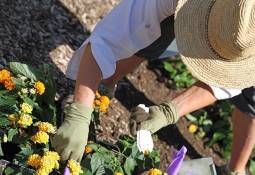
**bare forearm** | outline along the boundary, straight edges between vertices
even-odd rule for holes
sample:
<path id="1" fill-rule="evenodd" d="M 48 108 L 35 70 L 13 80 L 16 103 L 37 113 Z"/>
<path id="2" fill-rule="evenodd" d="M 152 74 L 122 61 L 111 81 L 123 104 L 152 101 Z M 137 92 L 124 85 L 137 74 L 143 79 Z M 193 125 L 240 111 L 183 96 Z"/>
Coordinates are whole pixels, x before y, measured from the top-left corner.
<path id="1" fill-rule="evenodd" d="M 93 56 L 90 45 L 88 45 L 83 55 L 80 65 L 77 78 L 76 84 L 75 86 L 74 101 L 82 104 L 88 107 L 92 107 L 95 95 L 95 93 L 102 78 L 102 75 L 100 69 L 97 64 Z"/>
<path id="2" fill-rule="evenodd" d="M 176 96 L 173 100 L 173 103 L 176 105 L 179 116 L 183 116 L 189 113 L 197 110 L 207 106 L 213 103 L 218 100 L 214 97 L 214 96 L 212 91 L 210 87 L 207 85 L 201 82 L 198 82 L 180 94 Z"/>

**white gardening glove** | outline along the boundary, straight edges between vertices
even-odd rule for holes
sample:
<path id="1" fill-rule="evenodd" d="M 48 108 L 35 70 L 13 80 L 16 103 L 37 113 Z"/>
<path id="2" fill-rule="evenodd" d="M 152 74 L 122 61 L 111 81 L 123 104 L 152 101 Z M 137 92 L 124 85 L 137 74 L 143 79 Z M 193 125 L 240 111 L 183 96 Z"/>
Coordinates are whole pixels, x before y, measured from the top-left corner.
<path id="1" fill-rule="evenodd" d="M 215 97 L 219 100 L 228 99 L 238 95 L 242 93 L 242 89 L 229 89 L 214 87 L 209 85 L 209 86 L 212 90 L 214 94 Z"/>
<path id="2" fill-rule="evenodd" d="M 137 144 L 139 151 L 143 152 L 144 153 L 150 152 L 152 151 L 154 146 L 152 136 L 150 131 L 146 130 L 139 130 L 137 133 Z M 144 105 L 145 104 L 141 104 L 137 106 L 141 108 L 147 113 L 149 112 L 149 108 Z"/>

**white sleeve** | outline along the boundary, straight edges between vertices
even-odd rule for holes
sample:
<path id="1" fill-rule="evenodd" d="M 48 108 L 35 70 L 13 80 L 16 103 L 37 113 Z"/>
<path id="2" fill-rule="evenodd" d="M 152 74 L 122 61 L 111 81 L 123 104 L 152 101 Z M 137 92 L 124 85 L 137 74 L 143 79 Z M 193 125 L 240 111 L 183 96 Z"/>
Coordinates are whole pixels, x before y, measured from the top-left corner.
<path id="1" fill-rule="evenodd" d="M 76 52 L 69 63 L 66 74 L 68 78 L 74 79 L 76 78 L 81 58 L 84 50 L 87 44 L 90 43 L 93 55 L 102 73 L 104 79 L 108 78 L 115 72 L 116 66 L 116 61 L 127 58 L 133 55 L 138 51 L 148 46 L 161 35 L 160 23 L 167 14 L 172 15 L 174 12 L 176 4 L 176 0 L 122 0 L 116 7 L 97 24 L 91 35 Z"/>
<path id="2" fill-rule="evenodd" d="M 209 85 L 213 92 L 215 97 L 219 100 L 228 99 L 238 95 L 241 94 L 242 90 L 243 89 L 227 89 L 215 87 Z"/>

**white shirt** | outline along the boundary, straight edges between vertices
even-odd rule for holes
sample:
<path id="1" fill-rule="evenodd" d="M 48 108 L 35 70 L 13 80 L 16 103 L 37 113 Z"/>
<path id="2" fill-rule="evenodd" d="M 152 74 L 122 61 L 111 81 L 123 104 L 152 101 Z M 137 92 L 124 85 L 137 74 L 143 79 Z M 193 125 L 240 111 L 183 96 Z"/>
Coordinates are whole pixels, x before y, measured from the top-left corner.
<path id="1" fill-rule="evenodd" d="M 68 78 L 75 80 L 76 78 L 80 62 L 84 49 L 88 43 L 90 43 L 93 55 L 102 73 L 104 80 L 114 74 L 116 67 L 116 61 L 127 58 L 133 55 L 138 51 L 150 45 L 161 35 L 160 22 L 165 19 L 165 18 L 174 14 L 177 3 L 178 0 L 122 0 L 117 6 L 98 23 L 90 36 L 74 54 L 68 66 L 66 74 Z M 227 90 L 223 90 L 229 92 L 221 97 L 214 96 L 220 99 L 227 97 L 234 96 Z M 222 88 L 217 88 L 213 88 L 214 93 L 222 94 Z"/>

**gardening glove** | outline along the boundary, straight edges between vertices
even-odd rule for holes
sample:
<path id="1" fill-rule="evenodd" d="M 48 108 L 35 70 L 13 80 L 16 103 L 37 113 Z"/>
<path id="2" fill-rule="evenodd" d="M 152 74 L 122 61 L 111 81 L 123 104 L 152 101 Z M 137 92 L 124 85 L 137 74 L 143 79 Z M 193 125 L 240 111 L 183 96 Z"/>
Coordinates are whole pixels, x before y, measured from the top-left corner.
<path id="1" fill-rule="evenodd" d="M 64 121 L 58 130 L 54 137 L 52 141 L 52 144 L 56 151 L 60 154 L 62 162 L 63 161 L 65 161 L 69 159 L 73 159 L 79 162 L 81 161 L 83 155 L 84 149 L 87 143 L 87 141 L 89 130 L 89 126 L 93 109 L 82 105 L 77 103 L 73 103 L 66 107 L 65 106 L 64 114 L 65 112 L 65 117 Z"/>
<path id="2" fill-rule="evenodd" d="M 145 110 L 141 109 L 141 107 L 135 108 L 131 113 L 131 124 L 130 126 L 131 132 L 133 135 L 137 134 L 133 131 L 136 130 L 147 130 L 151 132 L 152 133 L 154 133 L 160 129 L 171 124 L 172 124 L 176 123 L 179 118 L 176 107 L 175 106 L 171 101 L 166 101 L 159 105 L 157 105 L 149 107 L 149 113 L 146 113 Z"/>

